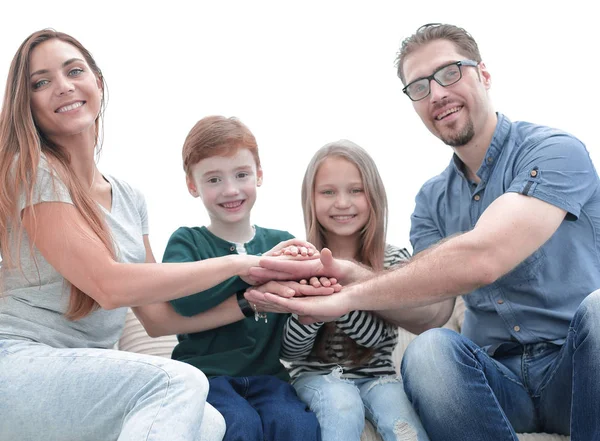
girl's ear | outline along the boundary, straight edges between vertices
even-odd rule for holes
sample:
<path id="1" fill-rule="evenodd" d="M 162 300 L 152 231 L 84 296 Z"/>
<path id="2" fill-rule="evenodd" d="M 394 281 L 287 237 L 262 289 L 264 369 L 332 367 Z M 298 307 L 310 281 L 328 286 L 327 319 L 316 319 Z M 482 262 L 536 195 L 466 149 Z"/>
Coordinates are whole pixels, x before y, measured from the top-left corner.
<path id="1" fill-rule="evenodd" d="M 199 197 L 199 193 L 197 189 L 196 185 L 193 179 L 188 176 L 186 178 L 186 182 L 188 189 L 189 193 L 195 198 Z"/>
<path id="2" fill-rule="evenodd" d="M 263 172 L 261 167 L 258 167 L 257 172 L 257 187 L 259 187 L 262 185 L 263 181 Z"/>

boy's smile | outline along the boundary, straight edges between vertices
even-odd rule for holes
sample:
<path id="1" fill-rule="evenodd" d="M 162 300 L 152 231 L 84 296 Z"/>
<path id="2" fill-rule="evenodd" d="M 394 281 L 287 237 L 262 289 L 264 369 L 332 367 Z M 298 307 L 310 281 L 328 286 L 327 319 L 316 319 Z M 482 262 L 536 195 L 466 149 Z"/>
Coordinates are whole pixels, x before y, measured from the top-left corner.
<path id="1" fill-rule="evenodd" d="M 192 175 L 188 182 L 188 188 L 193 197 L 201 197 L 211 220 L 211 226 L 217 229 L 227 226 L 231 228 L 233 224 L 250 223 L 250 212 L 256 200 L 256 188 L 261 185 L 262 177 L 262 170 L 258 168 L 251 152 L 245 148 L 240 148 L 233 156 L 215 156 L 203 159 L 191 168 Z"/>

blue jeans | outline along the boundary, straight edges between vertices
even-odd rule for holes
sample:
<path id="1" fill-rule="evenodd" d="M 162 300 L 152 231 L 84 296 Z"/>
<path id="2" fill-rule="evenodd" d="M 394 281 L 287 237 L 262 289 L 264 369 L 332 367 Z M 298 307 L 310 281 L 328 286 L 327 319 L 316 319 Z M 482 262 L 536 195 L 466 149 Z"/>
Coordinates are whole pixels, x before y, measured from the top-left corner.
<path id="1" fill-rule="evenodd" d="M 316 414 L 320 424 L 323 441 L 359 441 L 364 428 L 365 417 L 376 427 L 384 441 L 429 441 L 418 417 L 407 398 L 401 380 L 395 377 L 352 379 L 340 379 L 341 369 L 328 374 L 307 374 L 300 376 L 293 384 L 300 397 Z"/>
<path id="2" fill-rule="evenodd" d="M 42 439 L 46 441 L 168 441 L 177 440 L 194 441 L 203 440 L 220 441 L 225 430 L 223 418 L 211 407 L 204 407 L 209 384 L 204 374 L 194 367 L 165 358 L 105 349 L 59 349 L 32 342 L 0 339 L 0 440 L 34 441 Z"/>
<path id="3" fill-rule="evenodd" d="M 422 334 L 410 344 L 403 358 L 402 369 L 406 392 L 432 440 L 437 441 L 469 440 L 484 441 L 517 441 L 516 432 L 544 432 L 571 435 L 571 441 L 590 441 L 600 439 L 600 381 L 597 374 L 600 369 L 600 290 L 594 292 L 584 299 L 572 320 L 565 344 L 560 347 L 546 342 L 522 346 L 520 353 L 491 357 L 467 338 L 446 329 L 433 329 Z"/>
<path id="4" fill-rule="evenodd" d="M 321 441 L 319 424 L 316 417 L 298 397 L 290 384 L 273 376 L 263 375 L 264 376 L 240 377 L 218 376 L 209 379 L 210 388 L 207 401 L 215 407 L 225 418 L 226 426 L 225 441 Z"/>

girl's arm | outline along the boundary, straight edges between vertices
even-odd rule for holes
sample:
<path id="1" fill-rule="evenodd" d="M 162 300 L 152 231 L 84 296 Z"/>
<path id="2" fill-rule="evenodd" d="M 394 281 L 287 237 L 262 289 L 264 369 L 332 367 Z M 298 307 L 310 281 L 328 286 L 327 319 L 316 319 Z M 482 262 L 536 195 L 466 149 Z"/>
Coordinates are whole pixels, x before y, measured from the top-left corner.
<path id="1" fill-rule="evenodd" d="M 312 349 L 319 330 L 324 322 L 312 323 L 314 324 L 304 325 L 299 322 L 297 315 L 290 315 L 284 327 L 281 351 L 280 355 L 282 359 L 289 361 L 298 360 L 302 360 L 308 357 Z"/>
<path id="2" fill-rule="evenodd" d="M 110 254 L 73 205 L 61 202 L 43 202 L 26 208 L 22 212 L 22 222 L 30 239 L 44 257 L 63 277 L 95 300 L 103 309 L 112 309 L 124 306 L 137 306 L 169 300 L 200 292 L 235 276 L 247 277 L 250 266 L 257 266 L 261 257 L 248 255 L 233 255 L 196 262 L 182 263 L 146 263 L 138 264 L 120 263 L 114 260 Z M 32 222 L 35 215 L 37 222 Z"/>

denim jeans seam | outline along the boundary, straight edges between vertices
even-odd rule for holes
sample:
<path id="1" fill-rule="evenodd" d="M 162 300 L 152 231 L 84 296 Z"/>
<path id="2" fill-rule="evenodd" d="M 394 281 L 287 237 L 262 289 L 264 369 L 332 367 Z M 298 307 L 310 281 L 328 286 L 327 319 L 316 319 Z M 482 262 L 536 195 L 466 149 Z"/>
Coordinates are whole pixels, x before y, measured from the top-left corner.
<path id="1" fill-rule="evenodd" d="M 504 428 L 508 430 L 508 434 L 512 436 L 511 430 L 508 428 L 512 428 L 512 424 L 511 424 L 497 399 L 495 395 L 488 386 L 489 393 L 490 393 L 497 405 L 498 410 L 500 411 L 500 415 L 505 424 Z M 495 367 L 499 372 L 503 376 L 509 380 L 514 382 L 514 380 L 509 377 L 506 377 L 503 372 L 500 371 L 496 365 L 496 363 L 493 363 Z M 479 368 L 479 372 L 483 377 L 484 380 L 487 384 L 487 377 L 484 372 L 483 369 Z M 481 352 L 487 356 L 487 353 L 483 352 L 481 348 L 477 348 L 474 352 Z M 515 383 L 520 385 L 520 383 L 516 382 Z M 480 364 L 478 360 L 477 359 L 477 363 Z M 517 441 L 519 440 L 514 440 Z"/>
<path id="2" fill-rule="evenodd" d="M 532 394 L 532 397 L 536 398 L 540 398 L 546 388 L 554 377 L 557 371 L 561 364 L 561 363 L 565 356 L 565 352 L 564 348 L 561 348 L 559 357 L 553 363 L 553 369 L 547 377 L 542 385 L 538 389 L 535 394 Z M 574 335 L 573 341 L 575 341 L 577 334 L 576 330 L 574 328 L 570 328 L 569 331 L 572 331 Z"/>

